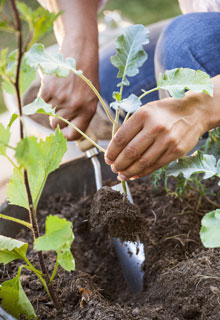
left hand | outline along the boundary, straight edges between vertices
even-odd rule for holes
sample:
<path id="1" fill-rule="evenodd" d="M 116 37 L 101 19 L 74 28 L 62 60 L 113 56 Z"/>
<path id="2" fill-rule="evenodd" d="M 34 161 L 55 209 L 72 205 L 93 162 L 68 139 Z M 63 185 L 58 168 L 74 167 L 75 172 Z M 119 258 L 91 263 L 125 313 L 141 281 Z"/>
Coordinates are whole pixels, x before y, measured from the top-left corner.
<path id="1" fill-rule="evenodd" d="M 193 96 L 179 100 L 169 98 L 158 101 L 154 101 L 142 107 L 128 119 L 126 123 L 122 125 L 113 138 L 110 143 L 105 154 L 105 159 L 106 163 L 111 165 L 112 171 L 119 174 L 117 179 L 122 180 L 133 179 L 145 176 L 160 168 L 174 160 L 182 157 L 188 153 L 197 143 L 201 135 L 207 131 L 207 111 L 201 103 L 200 95 Z"/>

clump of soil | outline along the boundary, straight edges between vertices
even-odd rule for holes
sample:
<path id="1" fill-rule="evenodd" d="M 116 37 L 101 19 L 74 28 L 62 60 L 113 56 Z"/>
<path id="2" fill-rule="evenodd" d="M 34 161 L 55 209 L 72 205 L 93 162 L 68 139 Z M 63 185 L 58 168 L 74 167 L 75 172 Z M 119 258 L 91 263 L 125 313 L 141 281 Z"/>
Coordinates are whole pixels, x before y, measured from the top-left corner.
<path id="1" fill-rule="evenodd" d="M 135 205 L 130 202 L 127 198 L 123 199 L 123 195 L 118 191 L 114 190 L 110 187 L 106 186 L 98 190 L 93 199 L 89 221 L 91 224 L 94 231 L 100 233 L 107 235 L 111 237 L 119 238 L 123 241 L 135 241 L 144 238 L 145 222 L 144 218 L 140 213 L 140 209 Z"/>

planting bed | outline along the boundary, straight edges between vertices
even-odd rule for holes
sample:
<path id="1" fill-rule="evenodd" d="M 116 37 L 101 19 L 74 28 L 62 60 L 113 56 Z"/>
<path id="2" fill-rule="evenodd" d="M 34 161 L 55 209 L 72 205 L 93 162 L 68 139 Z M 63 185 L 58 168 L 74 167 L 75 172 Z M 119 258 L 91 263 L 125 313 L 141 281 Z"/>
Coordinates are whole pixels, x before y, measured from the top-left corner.
<path id="1" fill-rule="evenodd" d="M 63 314 L 58 314 L 53 308 L 37 279 L 31 280 L 29 273 L 25 270 L 22 281 L 24 288 L 41 320 L 52 319 L 73 320 L 131 320 L 182 320 L 186 319 L 205 320 L 220 320 L 220 249 L 205 250 L 200 241 L 199 234 L 201 217 L 212 208 L 208 202 L 199 199 L 195 194 L 188 195 L 184 200 L 178 199 L 166 194 L 162 186 L 156 192 L 147 180 L 134 182 L 130 184 L 134 201 L 139 207 L 144 219 L 145 247 L 146 261 L 143 267 L 145 271 L 143 292 L 133 296 L 128 290 L 118 263 L 110 238 L 99 231 L 98 233 L 92 231 L 89 223 L 91 203 L 93 198 L 93 194 L 78 199 L 69 193 L 51 195 L 47 200 L 42 203 L 39 212 L 40 225 L 43 232 L 45 218 L 48 213 L 64 216 L 73 222 L 75 238 L 73 246 L 73 253 L 76 260 L 76 272 L 68 273 L 60 268 L 54 283 L 57 292 L 63 305 Z M 17 270 L 16 264 L 11 263 L 0 271 L 0 280 L 7 280 L 9 273 L 12 278 L 12 272 Z M 28 230 L 23 230 L 17 237 L 26 241 Z M 55 256 L 52 254 L 47 257 L 54 262 Z M 37 257 L 33 254 L 32 259 L 37 261 Z"/>

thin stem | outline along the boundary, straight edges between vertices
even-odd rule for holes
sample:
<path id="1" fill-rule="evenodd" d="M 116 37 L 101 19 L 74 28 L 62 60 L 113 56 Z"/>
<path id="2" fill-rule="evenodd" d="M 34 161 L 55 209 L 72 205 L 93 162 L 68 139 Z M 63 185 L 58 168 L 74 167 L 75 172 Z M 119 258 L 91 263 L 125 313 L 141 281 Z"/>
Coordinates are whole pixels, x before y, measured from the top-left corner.
<path id="1" fill-rule="evenodd" d="M 88 136 L 86 134 L 73 124 L 64 118 L 58 115 L 52 115 L 59 119 L 63 121 L 72 127 L 86 139 L 92 143 L 96 148 L 100 150 L 100 151 L 105 153 L 106 150 L 100 146 Z"/>
<path id="2" fill-rule="evenodd" d="M 14 222 L 18 223 L 25 226 L 26 227 L 32 230 L 32 225 L 29 223 L 20 219 L 19 219 L 5 215 L 0 213 L 0 218 Z"/>
<path id="3" fill-rule="evenodd" d="M 121 182 L 123 189 L 124 194 L 123 195 L 123 200 L 124 202 L 127 196 L 127 189 L 126 184 L 124 180 L 121 181 Z"/>
<path id="4" fill-rule="evenodd" d="M 18 167 L 9 156 L 5 153 L 4 155 L 7 159 L 13 166 L 14 167 L 18 169 Z"/>
<path id="5" fill-rule="evenodd" d="M 115 117 L 115 121 L 113 125 L 112 132 L 112 138 L 114 136 L 118 129 L 118 125 L 120 110 L 120 109 L 119 107 L 116 111 Z"/>
<path id="6" fill-rule="evenodd" d="M 123 122 L 123 124 L 127 121 L 130 115 L 130 112 L 128 112 Z"/>
<path id="7" fill-rule="evenodd" d="M 146 91 L 140 96 L 139 97 L 138 99 L 140 100 L 147 95 L 160 89 L 157 87 L 155 88 L 154 88 L 150 90 Z"/>
<path id="8" fill-rule="evenodd" d="M 9 145 L 6 145 L 6 147 L 11 149 L 15 151 L 16 151 L 16 148 Z"/>
<path id="9" fill-rule="evenodd" d="M 110 121 L 114 124 L 114 120 L 109 112 L 108 108 L 105 103 L 103 99 L 96 88 L 95 87 L 91 82 L 92 81 L 88 80 L 83 74 L 78 76 L 83 80 L 83 81 L 87 83 L 87 84 L 92 90 L 96 95 L 104 109 Z"/>
<path id="10" fill-rule="evenodd" d="M 57 256 L 56 261 L 52 275 L 50 279 L 50 282 L 49 283 L 51 284 L 57 272 L 58 266 L 58 258 Z"/>

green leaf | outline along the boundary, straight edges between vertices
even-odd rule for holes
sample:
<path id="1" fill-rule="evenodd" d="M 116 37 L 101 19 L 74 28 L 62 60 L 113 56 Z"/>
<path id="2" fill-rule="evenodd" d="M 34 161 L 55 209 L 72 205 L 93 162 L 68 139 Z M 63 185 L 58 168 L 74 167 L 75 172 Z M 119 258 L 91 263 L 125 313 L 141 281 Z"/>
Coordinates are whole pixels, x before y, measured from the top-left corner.
<path id="1" fill-rule="evenodd" d="M 64 269 L 69 271 L 74 270 L 75 266 L 74 259 L 70 250 L 74 237 L 72 230 L 72 223 L 63 218 L 60 218 L 56 216 L 49 215 L 46 220 L 46 230 L 45 235 L 40 237 L 35 240 L 34 245 L 35 250 L 40 251 L 50 251 L 52 250 L 57 252 L 58 258 L 58 262 Z"/>
<path id="2" fill-rule="evenodd" d="M 24 180 L 23 171 L 21 167 L 19 168 L 14 168 L 12 177 L 11 178 L 9 182 L 7 190 L 7 194 L 8 200 L 10 204 L 15 205 L 26 208 L 28 211 L 29 209 L 29 207 L 28 200 L 24 183 Z"/>
<path id="3" fill-rule="evenodd" d="M 15 81 L 16 72 L 17 64 L 17 60 L 18 50 L 15 50 L 11 52 L 7 58 L 7 59 L 6 75 L 8 76 L 3 78 L 3 88 L 6 92 L 10 94 L 15 94 L 15 89 L 13 84 L 7 79 L 9 78 L 13 80 L 11 81 Z M 33 80 L 35 79 L 36 73 L 35 69 L 30 67 L 26 62 L 26 61 L 25 57 L 24 59 L 23 57 L 21 65 L 20 77 L 19 82 L 20 80 L 20 87 L 21 93 L 28 89 Z"/>
<path id="4" fill-rule="evenodd" d="M 14 122 L 19 116 L 17 113 L 13 113 L 11 116 L 11 117 L 7 126 L 8 128 L 12 128 L 11 127 Z"/>
<path id="5" fill-rule="evenodd" d="M 140 107 L 142 103 L 141 102 L 136 95 L 132 94 L 129 97 L 120 101 L 116 101 L 110 104 L 110 108 L 111 107 L 116 110 L 119 108 L 124 110 L 125 112 L 129 113 L 133 113 L 137 111 Z"/>
<path id="6" fill-rule="evenodd" d="M 120 92 L 113 92 L 112 96 L 114 100 L 119 101 L 121 101 L 121 97 L 122 99 Z"/>
<path id="7" fill-rule="evenodd" d="M 52 134 L 44 140 L 40 140 L 38 141 L 36 137 L 28 137 L 19 142 L 16 149 L 16 158 L 20 166 L 25 168 L 28 173 L 28 177 L 35 209 L 36 209 L 47 178 L 50 173 L 57 169 L 67 148 L 66 144 L 66 140 L 58 127 L 53 135 Z M 23 174 L 21 169 L 15 169 L 9 184 L 7 193 L 10 203 L 24 207 L 28 209 L 29 208 L 24 185 Z"/>
<path id="8" fill-rule="evenodd" d="M 14 260 L 19 259 L 23 259 L 26 257 L 26 253 L 28 248 L 28 244 L 21 241 L 16 240 L 11 238 L 0 235 L 0 263 L 6 264 Z"/>
<path id="9" fill-rule="evenodd" d="M 9 33 L 13 33 L 16 31 L 7 23 L 9 22 L 4 21 L 0 21 L 0 31 L 11 32 Z"/>
<path id="10" fill-rule="evenodd" d="M 4 155 L 6 151 L 6 146 L 8 145 L 10 138 L 10 130 L 9 128 L 5 128 L 1 122 L 0 125 L 0 155 Z"/>
<path id="11" fill-rule="evenodd" d="M 24 115 L 31 115 L 37 113 L 39 113 L 53 116 L 54 114 L 55 116 L 55 109 L 54 107 L 53 109 L 51 104 L 47 104 L 41 97 L 37 97 L 33 102 L 25 106 L 24 106 L 22 110 Z"/>
<path id="12" fill-rule="evenodd" d="M 43 73 L 50 75 L 54 74 L 58 77 L 62 77 L 67 78 L 71 70 L 74 74 L 81 75 L 83 71 L 77 70 L 76 69 L 75 60 L 72 58 L 67 58 L 64 60 L 61 54 L 57 52 L 58 53 L 51 53 L 47 52 L 42 44 L 34 44 L 31 48 L 25 55 L 26 61 L 29 65 L 31 67 L 35 68 L 39 67 Z"/>
<path id="13" fill-rule="evenodd" d="M 177 177 L 181 172 L 185 178 L 189 179 L 192 174 L 199 173 L 204 173 L 203 179 L 206 179 L 211 177 L 217 174 L 216 160 L 214 156 L 212 155 L 203 154 L 199 152 L 197 154 L 192 156 L 181 159 L 180 159 L 176 162 L 172 162 L 168 167 L 167 172 L 166 170 L 166 175 L 170 176 L 174 176 Z"/>
<path id="14" fill-rule="evenodd" d="M 200 237 L 202 242 L 205 247 L 210 248 L 215 248 L 220 247 L 220 208 L 216 210 L 208 213 L 203 217 L 202 221 L 202 225 L 200 233 Z"/>
<path id="15" fill-rule="evenodd" d="M 0 287 L 0 299 L 2 299 L 1 304 L 2 307 L 13 316 L 20 320 L 20 315 L 26 315 L 27 319 L 29 320 L 33 319 L 37 319 L 37 317 L 33 308 L 22 287 L 20 279 L 21 269 L 20 267 L 18 273 L 16 277 L 10 280 L 4 282 Z"/>
<path id="16" fill-rule="evenodd" d="M 146 60 L 147 59 L 147 55 L 143 49 L 143 45 L 149 43 L 148 36 L 148 32 L 143 25 L 133 25 L 125 28 L 123 34 L 117 38 L 116 44 L 116 48 L 117 52 L 116 55 L 111 57 L 111 62 L 114 66 L 118 68 L 119 70 L 117 77 L 122 79 L 123 84 L 128 86 L 129 82 L 126 76 L 132 77 L 139 73 L 138 67 L 141 67 Z"/>
<path id="17" fill-rule="evenodd" d="M 163 89 L 169 91 L 170 95 L 175 98 L 178 99 L 184 98 L 185 90 L 191 90 L 198 93 L 202 92 L 207 94 L 213 97 L 213 85 L 210 78 L 208 74 L 200 70 L 195 70 L 187 68 L 175 68 L 177 69 L 168 70 L 163 74 L 165 75 L 159 74 L 157 85 L 159 89 Z"/>
<path id="18" fill-rule="evenodd" d="M 31 45 L 39 40 L 40 37 L 44 35 L 52 29 L 53 23 L 60 14 L 60 13 L 56 14 L 47 10 L 46 10 L 42 7 L 38 7 L 38 8 L 34 10 L 29 7 L 24 3 L 20 2 L 17 2 L 17 7 L 21 16 L 22 19 L 28 23 L 31 34 L 32 33 L 33 37 L 30 44 Z"/>

